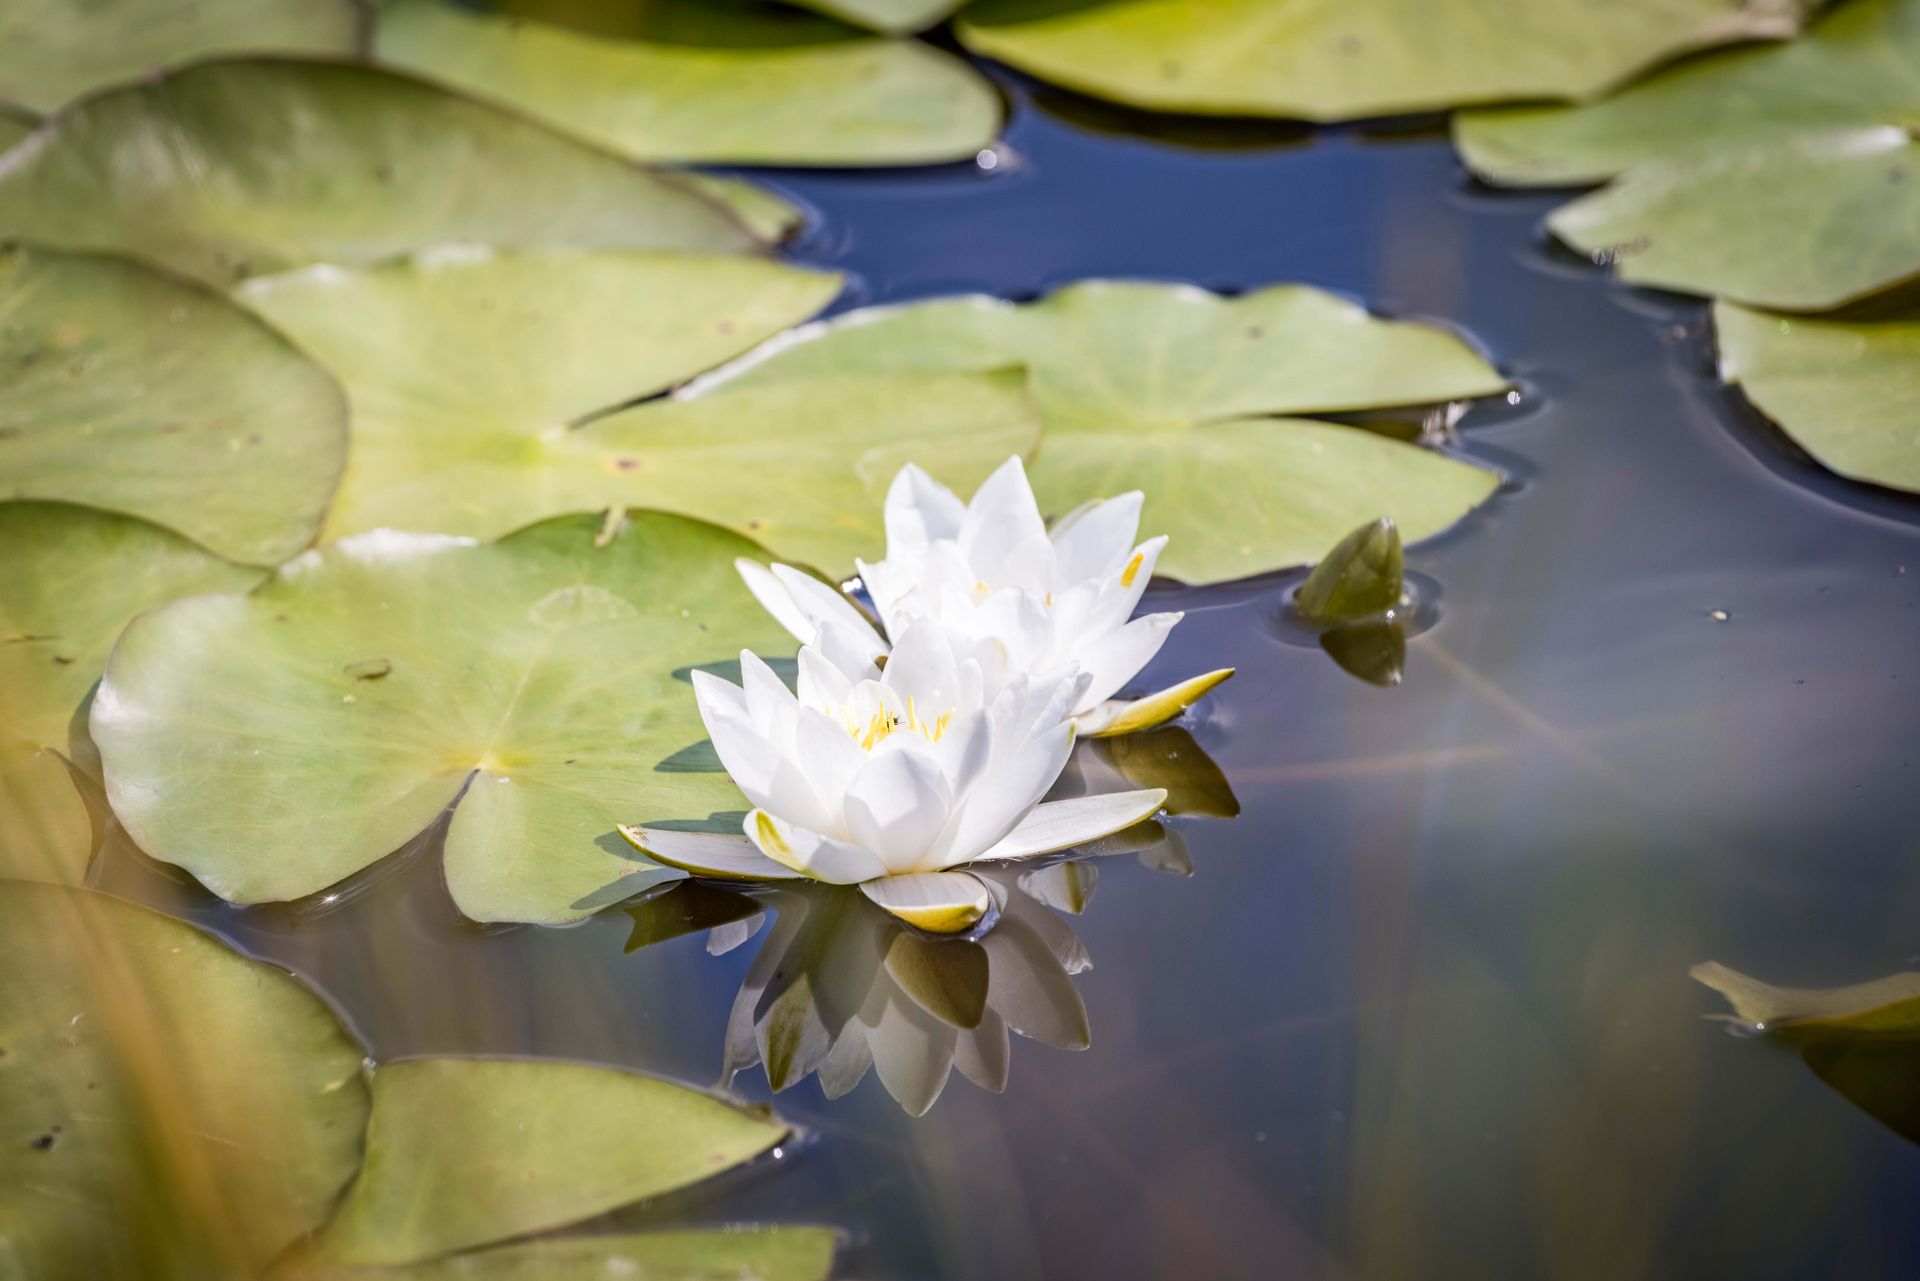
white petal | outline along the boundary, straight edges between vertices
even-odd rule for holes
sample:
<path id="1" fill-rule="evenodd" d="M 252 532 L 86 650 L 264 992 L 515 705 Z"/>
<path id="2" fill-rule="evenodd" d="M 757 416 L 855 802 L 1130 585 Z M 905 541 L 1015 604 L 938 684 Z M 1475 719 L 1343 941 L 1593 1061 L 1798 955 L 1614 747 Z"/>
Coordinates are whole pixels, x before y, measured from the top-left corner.
<path id="1" fill-rule="evenodd" d="M 836 589 L 790 566 L 775 564 L 770 567 L 772 574 L 786 590 L 794 606 L 817 630 L 830 623 L 855 631 L 871 633 L 873 642 L 877 647 L 880 642 L 869 619 L 848 599 Z"/>
<path id="2" fill-rule="evenodd" d="M 882 683 L 904 700 L 911 699 L 918 714 L 935 716 L 952 707 L 958 684 L 956 658 L 948 630 L 930 619 L 911 624 L 895 642 L 882 676 Z"/>
<path id="3" fill-rule="evenodd" d="M 735 567 L 753 596 L 779 624 L 803 644 L 811 643 L 815 629 L 810 619 L 800 609 L 780 581 L 764 566 L 743 556 L 735 560 Z"/>
<path id="4" fill-rule="evenodd" d="M 767 799 L 780 758 L 779 749 L 757 730 L 744 710 L 702 700 L 700 706 L 703 723 L 722 766 L 735 783 L 758 805 Z M 696 680 L 705 673 L 695 673 Z M 736 688 L 719 681 L 729 689 Z"/>
<path id="5" fill-rule="evenodd" d="M 875 855 L 854 845 L 790 824 L 757 808 L 743 821 L 743 829 L 750 840 L 768 858 L 808 877 L 834 884 L 853 884 L 885 874 L 886 867 Z"/>
<path id="6" fill-rule="evenodd" d="M 890 486 L 884 505 L 884 516 L 889 558 L 916 554 L 934 540 L 956 538 L 966 509 L 957 495 L 916 466 L 909 464 L 901 469 Z"/>
<path id="7" fill-rule="evenodd" d="M 982 861 L 1027 858 L 1066 849 L 1116 832 L 1152 816 L 1162 807 L 1168 793 L 1158 788 L 1074 798 L 1042 803 L 1034 807 L 1005 838 L 979 856 Z"/>
<path id="8" fill-rule="evenodd" d="M 1165 722 L 1196 702 L 1213 688 L 1234 674 L 1235 668 L 1225 668 L 1209 672 L 1133 701 L 1107 700 L 1074 717 L 1083 737 L 1112 737 L 1150 729 Z"/>
<path id="9" fill-rule="evenodd" d="M 1021 459 L 1014 455 L 983 482 L 968 505 L 956 539 L 963 554 L 977 577 L 997 587 L 1014 549 L 1040 547 L 1046 550 L 1050 570 L 1051 546 Z"/>
<path id="10" fill-rule="evenodd" d="M 761 659 L 749 651 L 743 650 L 740 657 L 743 689 L 747 711 L 756 729 L 771 737 L 786 713 L 797 706 L 797 700 L 781 678 Z"/>
<path id="11" fill-rule="evenodd" d="M 744 835 L 619 825 L 618 831 L 634 848 L 655 862 L 705 878 L 748 881 L 791 879 L 800 874 L 766 857 Z"/>
<path id="12" fill-rule="evenodd" d="M 876 751 L 845 791 L 844 810 L 849 837 L 881 859 L 889 872 L 905 872 L 917 869 L 946 824 L 953 799 L 951 789 L 929 750 L 917 737 L 902 731 Z"/>
<path id="13" fill-rule="evenodd" d="M 935 852 L 939 867 L 953 867 L 973 860 L 1002 839 L 1050 789 L 1063 770 L 1071 750 L 1074 734 L 1072 724 L 1061 724 L 1035 737 L 1020 736 L 1010 743 L 995 743 L 992 761 L 961 799 L 946 832 L 942 833 Z M 996 736 L 1006 727 L 995 725 Z"/>
<path id="14" fill-rule="evenodd" d="M 1137 530 L 1144 495 L 1135 491 L 1088 505 L 1058 522 L 1050 532 L 1055 551 L 1056 591 L 1086 580 L 1106 577 L 1124 569 Z"/>
<path id="15" fill-rule="evenodd" d="M 1148 615 L 1134 620 L 1125 626 L 1078 650 L 1075 657 L 1090 680 L 1073 707 L 1076 712 L 1089 710 L 1111 697 L 1149 662 L 1163 645 L 1172 628 L 1184 617 L 1178 612 Z"/>
<path id="16" fill-rule="evenodd" d="M 1082 625 L 1084 632 L 1093 636 L 1101 635 L 1121 627 L 1132 615 L 1155 572 L 1158 559 L 1169 540 L 1163 536 L 1142 544 L 1116 575 L 1105 580 Z"/>
<path id="17" fill-rule="evenodd" d="M 876 660 L 889 652 L 886 643 L 868 628 L 855 629 L 826 621 L 820 628 L 810 648 L 815 649 L 834 666 L 851 682 L 879 679 L 880 673 Z"/>
<path id="18" fill-rule="evenodd" d="M 973 786 L 990 761 L 992 741 L 991 721 L 985 712 L 976 711 L 955 716 L 933 747 L 933 755 L 957 798 Z"/>
<path id="19" fill-rule="evenodd" d="M 846 790 L 867 762 L 868 756 L 855 742 L 845 727 L 826 715 L 810 710 L 803 710 L 795 723 L 795 753 L 824 802 L 837 816 L 821 830 L 833 835 L 843 835 L 844 820 L 838 816 Z"/>
<path id="20" fill-rule="evenodd" d="M 809 645 L 800 650 L 797 657 L 797 696 L 803 706 L 823 713 L 844 705 L 853 687 L 853 678 L 819 649 Z"/>
<path id="21" fill-rule="evenodd" d="M 908 924 L 930 932 L 949 933 L 964 931 L 980 921 L 989 910 L 991 898 L 984 884 L 977 878 L 963 872 L 933 872 L 880 878 L 861 883 L 861 890 L 875 904 Z"/>

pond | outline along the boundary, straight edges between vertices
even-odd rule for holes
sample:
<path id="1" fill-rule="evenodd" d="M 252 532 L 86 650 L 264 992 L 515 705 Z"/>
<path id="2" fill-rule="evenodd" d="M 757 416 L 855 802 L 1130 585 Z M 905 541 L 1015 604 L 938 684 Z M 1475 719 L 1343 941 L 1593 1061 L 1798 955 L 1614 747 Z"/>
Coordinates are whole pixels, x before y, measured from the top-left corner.
<path id="1" fill-rule="evenodd" d="M 1462 416 L 1457 450 L 1508 478 L 1491 502 L 1406 557 L 1428 628 L 1408 638 L 1400 683 L 1375 686 L 1338 668 L 1287 613 L 1298 571 L 1198 589 L 1157 582 L 1148 604 L 1187 613 L 1145 681 L 1231 666 L 1239 674 L 1176 726 L 1132 749 L 1184 780 L 1171 846 L 1100 860 L 1097 894 L 1064 920 L 1092 966 L 1048 977 L 1065 1047 L 1016 1036 L 999 1095 L 954 1075 L 923 1117 L 910 1116 L 875 1076 L 831 1102 L 812 1078 L 774 1097 L 758 1064 L 732 1082 L 802 1128 L 774 1157 L 606 1221 L 620 1226 L 756 1220 L 837 1224 L 852 1233 L 844 1275 L 941 1278 L 1895 1276 L 1920 1270 L 1920 1151 L 1781 1048 L 1709 1020 L 1725 1003 L 1687 975 L 1701 961 L 1808 988 L 1849 983 L 1911 967 L 1920 784 L 1920 505 L 1823 472 L 1717 379 L 1704 303 L 1629 288 L 1547 240 L 1540 222 L 1565 194 L 1496 192 L 1467 178 L 1442 129 L 1175 124 L 1069 96 L 995 69 L 1014 106 L 1002 146 L 979 163 L 890 172 L 762 170 L 810 215 L 792 257 L 852 274 L 836 310 L 974 291 L 1022 300 L 1099 275 L 1190 282 L 1228 293 L 1294 280 L 1336 291 L 1385 316 L 1436 320 L 1470 337 L 1519 388 Z M 629 950 L 661 918 L 614 909 L 565 930 L 475 926 L 452 909 L 431 837 L 320 901 L 236 909 L 119 845 L 96 884 L 193 922 L 307 978 L 336 1004 L 379 1061 L 430 1055 L 539 1055 L 622 1066 L 696 1083 L 718 1079 L 736 995 L 776 926 L 715 956 L 699 929 Z M 1085 1049 L 1077 1041 L 1065 981 L 1084 1005 Z M 701 903 L 687 926 L 748 910 Z"/>

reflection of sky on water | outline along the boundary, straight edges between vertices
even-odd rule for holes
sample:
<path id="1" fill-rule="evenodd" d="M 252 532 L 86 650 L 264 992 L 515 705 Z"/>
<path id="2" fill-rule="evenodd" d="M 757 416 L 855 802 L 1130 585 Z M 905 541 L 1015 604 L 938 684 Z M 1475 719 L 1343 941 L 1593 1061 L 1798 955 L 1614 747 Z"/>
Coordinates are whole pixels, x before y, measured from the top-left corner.
<path id="1" fill-rule="evenodd" d="M 1436 627 L 1409 641 L 1405 682 L 1380 691 L 1270 633 L 1283 579 L 1155 599 L 1191 612 L 1144 681 L 1237 664 L 1191 733 L 1226 771 L 1244 813 L 1236 821 L 1178 820 L 1196 870 L 1184 881 L 1108 859 L 1096 902 L 1074 924 L 1095 963 L 1079 980 L 1093 1047 L 1076 1055 L 1017 1041 L 1006 1094 L 951 1087 L 926 1119 L 909 1120 L 873 1082 L 829 1105 L 810 1083 L 779 1096 L 780 1109 L 816 1132 L 780 1178 L 744 1178 L 735 1197 L 678 1200 L 676 1216 L 843 1220 L 863 1232 L 859 1271 L 876 1276 L 1784 1277 L 1911 1274 L 1920 1260 L 1920 1151 L 1839 1099 L 1796 1059 L 1702 1023 L 1714 1002 L 1685 972 L 1707 956 L 1795 985 L 1845 982 L 1907 967 L 1912 957 L 1920 741 L 1920 541 L 1914 505 L 1818 475 L 1712 381 L 1702 309 L 1626 293 L 1541 244 L 1535 223 L 1553 200 L 1471 190 L 1441 137 L 1246 137 L 1247 150 L 1183 151 L 1021 113 L 1008 139 L 1021 162 L 994 174 L 800 175 L 781 181 L 829 216 L 801 252 L 860 275 L 853 302 L 902 300 L 967 289 L 1022 297 L 1086 275 L 1145 275 L 1234 288 L 1298 279 L 1354 294 L 1386 314 L 1444 317 L 1463 325 L 1528 389 L 1522 407 L 1475 410 L 1460 424 L 1467 450 L 1518 481 L 1458 532 L 1408 555 L 1442 590 Z M 629 919 L 616 911 L 574 930 L 489 933 L 454 921 L 429 855 L 330 916 L 191 911 L 321 980 L 382 1055 L 490 1051 L 575 1055 L 710 1081 L 752 945 L 714 959 L 696 936 L 623 955 Z M 112 886 L 162 898 L 159 882 L 120 862 Z"/>

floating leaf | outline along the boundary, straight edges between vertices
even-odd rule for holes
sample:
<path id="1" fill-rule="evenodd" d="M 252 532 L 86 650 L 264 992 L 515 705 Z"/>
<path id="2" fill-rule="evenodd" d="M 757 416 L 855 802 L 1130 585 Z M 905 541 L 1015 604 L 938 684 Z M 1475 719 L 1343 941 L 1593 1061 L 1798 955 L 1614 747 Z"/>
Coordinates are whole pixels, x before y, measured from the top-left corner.
<path id="1" fill-rule="evenodd" d="M 325 1004 L 284 971 L 240 957 L 209 936 L 147 910 L 89 892 L 14 882 L 0 886 L 0 1001 L 0 1076 L 0 1251 L 18 1275 L 59 1281 L 128 1276 L 253 1276 L 295 1239 L 320 1225 L 357 1166 L 368 1100 L 361 1069 L 363 1053 Z"/>
<path id="2" fill-rule="evenodd" d="M 547 1238 L 398 1267 L 304 1266 L 285 1274 L 287 1281 L 453 1281 L 470 1277 L 476 1281 L 603 1281 L 607 1278 L 628 1276 L 650 1281 L 826 1281 L 841 1237 L 831 1229 L 812 1227 L 749 1227 L 725 1230 L 656 1232 Z"/>
<path id="3" fill-rule="evenodd" d="M 1307 287 L 1283 286 L 1229 299 L 1184 286 L 1089 281 L 1024 307 L 974 296 L 860 312 L 784 337 L 697 385 L 695 390 L 787 384 L 831 374 L 986 369 L 1023 361 L 1046 424 L 1046 444 L 1030 475 L 1043 506 L 1062 514 L 1087 499 L 1136 488 L 1147 494 L 1141 529 L 1172 536 L 1158 569 L 1189 582 L 1214 582 L 1285 567 L 1314 558 L 1359 522 L 1388 512 L 1412 539 L 1438 533 L 1488 496 L 1498 483 L 1492 473 L 1358 429 L 1262 415 L 1423 403 L 1489 394 L 1505 386 L 1503 378 L 1456 336 L 1430 327 L 1377 320 L 1351 303 Z"/>
<path id="4" fill-rule="evenodd" d="M 39 747 L 70 749 L 70 726 L 105 667 L 110 649 L 126 623 L 142 611 L 192 593 L 242 591 L 259 581 L 263 572 L 224 562 L 174 534 L 139 520 L 55 503 L 9 502 L 0 508 L 0 670 L 0 699 L 6 730 Z"/>
<path id="5" fill-rule="evenodd" d="M 800 208 L 758 184 L 741 178 L 692 172 L 681 174 L 682 181 L 709 198 L 721 202 L 757 237 L 772 244 L 784 242 L 795 234 L 805 223 L 805 214 Z"/>
<path id="6" fill-rule="evenodd" d="M 1511 100 L 1578 99 L 1593 96 L 1674 55 L 1725 42 L 1791 37 L 1812 5 L 1802 0 L 1611 0 L 1601 13 L 1590 0 L 1353 0 L 1318 4 L 1305 0 L 1223 0 L 1198 7 L 1187 0 L 1079 0 L 983 0 L 966 8 L 955 29 L 970 49 L 1071 89 L 1156 110 L 1337 120 Z"/>
<path id="7" fill-rule="evenodd" d="M 1725 996 L 1741 1021 L 1785 1038 L 1806 1039 L 1833 1036 L 1920 1040 L 1920 973 L 1903 973 L 1861 984 L 1829 989 L 1780 988 L 1765 984 L 1713 961 L 1694 966 L 1689 976 Z"/>
<path id="8" fill-rule="evenodd" d="M 1920 425 L 1913 408 L 1920 403 L 1920 315 L 1910 308 L 1885 319 L 1849 322 L 1779 316 L 1722 302 L 1715 305 L 1714 316 L 1723 378 L 1740 386 L 1751 401 L 1824 466 L 1847 477 L 1920 493 Z"/>
<path id="9" fill-rule="evenodd" d="M 658 391 L 814 311 L 838 289 L 838 277 L 743 257 L 542 253 L 435 256 L 356 272 L 321 269 L 249 283 L 243 300 L 298 340 L 345 382 L 354 411 L 354 450 L 328 529 L 330 535 L 391 526 L 490 537 L 557 513 L 620 504 L 674 511 L 740 529 L 785 556 L 838 569 L 880 543 L 881 495 L 900 464 L 915 460 L 954 484 L 975 484 L 1008 455 L 1032 450 L 1039 431 L 1019 372 L 853 377 L 805 387 L 773 386 L 690 400 L 659 400 L 608 414 L 617 405 Z"/>
<path id="10" fill-rule="evenodd" d="M 895 34 L 910 34 L 924 30 L 945 18 L 962 4 L 965 0 L 788 0 L 801 6 L 872 30 Z"/>
<path id="11" fill-rule="evenodd" d="M 611 1068 L 547 1061 L 426 1059 L 386 1064 L 374 1073 L 365 1165 L 314 1251 L 322 1261 L 352 1264 L 403 1264 L 587 1219 L 625 1204 L 689 1185 L 759 1155 L 789 1135 L 789 1127 L 683 1086 Z"/>
<path id="12" fill-rule="evenodd" d="M 659 769 L 664 760 L 705 736 L 681 669 L 784 643 L 732 569 L 736 555 L 765 556 L 756 545 L 713 527 L 658 513 L 636 513 L 604 537 L 598 516 L 557 519 L 483 546 L 443 537 L 375 532 L 300 557 L 250 595 L 197 597 L 142 616 L 123 635 L 92 712 L 113 810 L 142 850 L 186 868 L 221 896 L 240 903 L 292 899 L 319 891 L 403 845 L 458 801 L 445 841 L 446 881 L 457 905 L 473 919 L 559 923 L 585 916 L 617 881 L 631 893 L 677 875 L 636 859 L 614 829 L 618 821 L 698 817 L 741 805 L 725 776 Z"/>
<path id="13" fill-rule="evenodd" d="M 96 88 L 128 81 L 175 65 L 232 53 L 352 54 L 360 37 L 362 10 L 348 0 L 74 0 L 12 0 L 0 13 L 0 99 L 44 113 Z"/>
<path id="14" fill-rule="evenodd" d="M 0 154 L 31 134 L 36 126 L 36 122 L 3 114 L 0 114 Z"/>
<path id="15" fill-rule="evenodd" d="M 386 71 L 356 65 L 248 59 L 198 65 L 78 103 L 0 161 L 0 231 L 54 246 L 126 252 L 219 284 L 317 261 L 365 264 L 435 244 L 549 245 L 735 251 L 756 248 L 759 241 L 724 208 L 673 174 L 648 170 L 515 115 Z"/>
<path id="16" fill-rule="evenodd" d="M 969 158 L 996 138 L 1002 108 L 995 88 L 958 58 L 921 42 L 879 39 L 847 32 L 847 38 L 785 45 L 750 43 L 730 45 L 612 39 L 514 19 L 463 12 L 437 0 L 399 0 L 381 11 L 374 54 L 382 62 L 523 110 L 542 121 L 635 159 L 763 164 L 870 165 L 922 163 Z M 745 25 L 767 20 L 741 11 L 728 16 Z"/>
<path id="17" fill-rule="evenodd" d="M 307 545 L 319 527 L 347 453 L 346 405 L 334 380 L 267 327 L 220 296 L 124 261 L 23 248 L 0 249 L 0 366 L 8 370 L 0 398 L 0 497 L 67 500 L 145 518 L 177 530 L 231 560 L 275 565 Z"/>
<path id="18" fill-rule="evenodd" d="M 1566 243 L 1614 266 L 1622 280 L 1643 285 L 1721 296 L 1768 307 L 1823 311 L 1920 275 L 1920 148 L 1900 126 L 1881 126 L 1839 133 L 1794 135 L 1778 143 L 1704 157 L 1644 164 L 1629 171 L 1608 187 L 1552 212 L 1547 226 Z"/>

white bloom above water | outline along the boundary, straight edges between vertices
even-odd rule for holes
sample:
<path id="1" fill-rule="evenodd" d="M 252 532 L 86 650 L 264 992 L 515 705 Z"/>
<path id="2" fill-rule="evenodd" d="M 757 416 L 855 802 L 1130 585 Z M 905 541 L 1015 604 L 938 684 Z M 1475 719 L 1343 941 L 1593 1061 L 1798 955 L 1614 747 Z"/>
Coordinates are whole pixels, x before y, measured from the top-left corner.
<path id="1" fill-rule="evenodd" d="M 1030 858 L 1095 840 L 1150 817 L 1167 796 L 1160 788 L 1043 803 L 1066 763 L 1076 731 L 1066 716 L 1083 699 L 1091 679 L 1068 662 L 1041 676 L 1017 671 L 994 688 L 976 654 L 996 647 L 929 618 L 905 625 L 883 669 L 870 656 L 810 645 L 799 651 L 797 694 L 755 655 L 743 652 L 741 686 L 702 671 L 693 675 L 701 714 L 723 766 L 755 807 L 743 822 L 743 835 L 622 827 L 623 835 L 654 860 L 703 876 L 758 881 L 802 876 L 835 884 L 859 884 L 871 900 L 911 924 L 935 931 L 962 931 L 985 917 L 992 900 L 981 880 L 959 869 L 973 862 Z"/>
<path id="2" fill-rule="evenodd" d="M 736 562 L 757 599 L 803 644 L 814 646 L 842 663 L 883 657 L 917 620 L 933 619 L 970 641 L 990 693 L 1023 673 L 1043 678 L 1076 665 L 1086 682 L 1066 711 L 1084 734 L 1105 736 L 1148 728 L 1174 716 L 1232 673 L 1231 668 L 1211 672 L 1134 701 L 1115 700 L 1115 696 L 1156 654 L 1183 615 L 1171 612 L 1132 617 L 1167 541 L 1163 536 L 1135 544 L 1143 496 L 1137 492 L 1086 504 L 1047 529 L 1019 457 L 996 469 L 968 504 L 915 465 L 901 469 L 885 500 L 886 559 L 859 563 L 860 577 L 880 617 L 884 633 L 841 593 L 789 566 Z"/>

